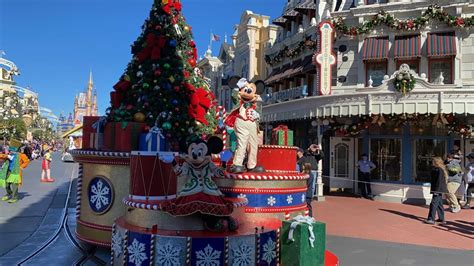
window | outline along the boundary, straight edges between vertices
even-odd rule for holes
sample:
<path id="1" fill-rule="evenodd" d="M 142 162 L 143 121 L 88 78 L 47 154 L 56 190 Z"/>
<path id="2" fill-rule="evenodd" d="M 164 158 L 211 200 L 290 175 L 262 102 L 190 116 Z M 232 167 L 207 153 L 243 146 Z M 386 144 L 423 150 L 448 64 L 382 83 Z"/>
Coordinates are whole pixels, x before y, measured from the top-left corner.
<path id="1" fill-rule="evenodd" d="M 370 139 L 370 160 L 375 164 L 377 168 L 371 172 L 371 179 L 375 180 L 386 181 L 401 181 L 401 139 Z"/>
<path id="2" fill-rule="evenodd" d="M 412 70 L 418 74 L 419 74 L 419 61 L 418 59 L 415 59 L 411 60 L 397 60 L 397 70 L 399 69 L 402 64 L 408 64 L 411 70 Z"/>
<path id="3" fill-rule="evenodd" d="M 432 157 L 438 156 L 443 158 L 446 153 L 446 140 L 430 139 L 416 139 L 414 147 L 413 153 L 414 181 L 417 182 L 429 182 L 430 180 L 431 167 L 432 163 Z"/>
<path id="4" fill-rule="evenodd" d="M 371 61 L 367 61 L 365 62 L 366 66 L 366 86 L 369 86 L 369 80 L 371 79 L 373 82 L 372 86 L 375 87 L 381 85 L 383 81 L 384 76 L 387 74 L 387 62 L 385 61 L 381 61 L 375 62 Z"/>
<path id="5" fill-rule="evenodd" d="M 453 58 L 449 57 L 451 58 L 434 59 L 430 59 L 429 62 L 429 82 L 437 84 L 440 84 L 442 80 L 444 84 L 453 84 Z M 441 78 L 441 74 L 442 72 L 442 76 Z"/>

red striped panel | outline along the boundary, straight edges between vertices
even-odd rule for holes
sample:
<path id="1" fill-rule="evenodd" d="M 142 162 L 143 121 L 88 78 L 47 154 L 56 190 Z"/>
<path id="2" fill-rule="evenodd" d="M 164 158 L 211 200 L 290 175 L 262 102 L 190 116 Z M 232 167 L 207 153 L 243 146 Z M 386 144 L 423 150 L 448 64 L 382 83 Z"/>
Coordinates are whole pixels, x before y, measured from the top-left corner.
<path id="1" fill-rule="evenodd" d="M 453 32 L 447 33 L 430 33 L 427 42 L 427 57 L 436 57 L 455 56 L 457 52 L 456 47 L 456 38 Z"/>
<path id="2" fill-rule="evenodd" d="M 376 60 L 387 59 L 388 57 L 388 38 L 384 37 L 386 38 L 369 38 L 365 39 L 364 44 L 362 48 L 362 54 L 363 60 Z"/>
<path id="3" fill-rule="evenodd" d="M 419 35 L 416 35 L 412 36 L 401 36 L 396 38 L 394 44 L 394 57 L 397 58 L 414 58 L 421 57 L 421 39 Z"/>

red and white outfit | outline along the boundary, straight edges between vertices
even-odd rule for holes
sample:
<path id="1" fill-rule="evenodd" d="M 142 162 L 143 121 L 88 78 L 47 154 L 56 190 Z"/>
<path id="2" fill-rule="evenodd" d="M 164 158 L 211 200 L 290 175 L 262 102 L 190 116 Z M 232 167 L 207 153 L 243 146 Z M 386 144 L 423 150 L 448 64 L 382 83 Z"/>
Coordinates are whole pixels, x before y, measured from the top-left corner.
<path id="1" fill-rule="evenodd" d="M 243 166 L 243 162 L 246 154 L 248 151 L 247 162 L 247 169 L 254 169 L 257 164 L 257 156 L 259 140 L 258 135 L 258 123 L 259 115 L 257 111 L 257 102 L 260 98 L 253 102 L 245 102 L 241 101 L 240 107 L 232 112 L 226 121 L 227 126 L 233 126 L 237 139 L 237 147 L 233 161 L 233 164 L 237 166 Z"/>
<path id="2" fill-rule="evenodd" d="M 229 216 L 233 210 L 233 203 L 225 200 L 221 192 L 211 177 L 216 176 L 222 176 L 224 175 L 223 171 L 214 165 L 208 157 L 206 160 L 199 165 L 195 165 L 187 162 L 184 162 L 182 166 L 176 165 L 174 169 L 178 176 L 187 178 L 185 185 L 180 190 L 176 199 L 164 202 L 160 207 L 160 209 L 174 216 L 185 216 L 198 213 L 216 216 Z"/>

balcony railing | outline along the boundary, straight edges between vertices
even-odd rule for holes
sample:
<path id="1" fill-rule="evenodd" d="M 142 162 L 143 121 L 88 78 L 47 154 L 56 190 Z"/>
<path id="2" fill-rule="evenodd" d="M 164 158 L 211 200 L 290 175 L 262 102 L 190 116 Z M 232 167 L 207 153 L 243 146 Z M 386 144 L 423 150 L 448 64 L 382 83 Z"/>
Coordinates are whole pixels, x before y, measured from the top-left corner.
<path id="1" fill-rule="evenodd" d="M 300 98 L 306 98 L 308 94 L 307 89 L 307 85 L 303 85 L 301 86 L 300 86 L 281 91 L 272 93 L 268 93 L 264 98 L 264 105 L 282 102 Z"/>

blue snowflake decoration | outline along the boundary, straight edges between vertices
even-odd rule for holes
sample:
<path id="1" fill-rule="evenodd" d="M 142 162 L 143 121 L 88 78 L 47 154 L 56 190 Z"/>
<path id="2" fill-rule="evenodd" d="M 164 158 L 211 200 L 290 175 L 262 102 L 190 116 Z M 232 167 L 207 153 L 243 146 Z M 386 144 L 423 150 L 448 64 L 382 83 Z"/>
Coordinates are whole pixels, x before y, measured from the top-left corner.
<path id="1" fill-rule="evenodd" d="M 91 180 L 88 189 L 88 197 L 89 205 L 93 212 L 98 214 L 102 214 L 108 211 L 112 205 L 113 201 L 113 194 L 114 194 L 112 186 L 109 180 L 105 178 L 101 177 L 96 177 Z"/>

